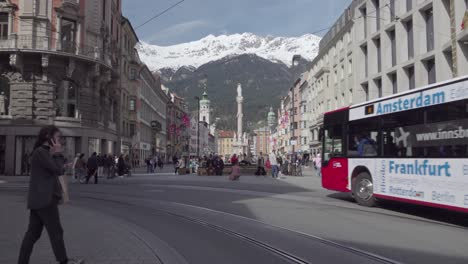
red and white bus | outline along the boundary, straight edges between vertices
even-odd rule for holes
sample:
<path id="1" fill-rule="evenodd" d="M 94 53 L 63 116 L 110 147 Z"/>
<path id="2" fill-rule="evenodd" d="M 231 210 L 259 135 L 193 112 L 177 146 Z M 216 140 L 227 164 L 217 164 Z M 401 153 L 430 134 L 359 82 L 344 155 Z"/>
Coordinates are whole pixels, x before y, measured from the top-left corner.
<path id="1" fill-rule="evenodd" d="M 386 199 L 468 212 L 468 77 L 463 77 L 386 97 L 330 112 L 324 114 L 324 125 L 321 135 L 323 144 L 322 159 L 322 186 L 327 189 L 344 192 L 351 192 L 358 203 L 365 206 L 374 206 L 377 199 Z"/>

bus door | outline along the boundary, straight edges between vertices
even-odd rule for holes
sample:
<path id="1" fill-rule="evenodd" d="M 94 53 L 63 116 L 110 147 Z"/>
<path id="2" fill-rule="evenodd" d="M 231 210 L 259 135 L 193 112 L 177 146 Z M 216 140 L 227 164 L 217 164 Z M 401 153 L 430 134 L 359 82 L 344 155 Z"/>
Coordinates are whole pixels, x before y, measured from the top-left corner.
<path id="1" fill-rule="evenodd" d="M 344 130 L 345 124 L 342 123 L 329 126 L 324 128 L 322 135 L 323 146 L 322 165 L 322 186 L 327 189 L 345 192 L 349 192 L 351 188 L 348 188 L 348 162 L 343 151 L 345 146 L 344 135 Z"/>

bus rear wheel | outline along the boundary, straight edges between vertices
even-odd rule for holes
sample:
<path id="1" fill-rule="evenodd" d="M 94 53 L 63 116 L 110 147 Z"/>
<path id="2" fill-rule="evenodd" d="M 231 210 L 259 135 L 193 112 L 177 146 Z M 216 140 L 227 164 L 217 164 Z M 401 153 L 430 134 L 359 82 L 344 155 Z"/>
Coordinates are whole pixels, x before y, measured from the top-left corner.
<path id="1" fill-rule="evenodd" d="M 357 202 L 358 204 L 362 206 L 371 207 L 376 206 L 377 202 L 374 196 L 373 189 L 373 184 L 371 176 L 366 172 L 360 172 L 356 177 L 353 182 L 353 190 L 354 198 Z"/>

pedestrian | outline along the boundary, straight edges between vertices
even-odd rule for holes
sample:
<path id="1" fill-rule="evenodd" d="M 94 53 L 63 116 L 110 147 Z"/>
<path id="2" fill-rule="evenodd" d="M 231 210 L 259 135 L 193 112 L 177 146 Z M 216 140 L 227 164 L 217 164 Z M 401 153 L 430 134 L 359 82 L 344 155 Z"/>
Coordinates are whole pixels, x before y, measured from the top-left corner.
<path id="1" fill-rule="evenodd" d="M 214 174 L 213 157 L 210 153 L 210 156 L 208 158 L 206 163 L 207 173 L 208 176 L 212 176 Z"/>
<path id="2" fill-rule="evenodd" d="M 105 165 L 107 168 L 107 179 L 111 179 L 111 178 L 115 177 L 115 163 L 113 155 L 110 153 L 109 154 L 106 158 Z"/>
<path id="3" fill-rule="evenodd" d="M 176 158 L 176 159 L 174 163 L 174 167 L 175 171 L 174 174 L 177 175 L 178 173 L 178 171 L 180 167 L 181 158 L 180 160 Z"/>
<path id="4" fill-rule="evenodd" d="M 132 164 L 132 160 L 131 162 L 130 157 L 127 153 L 127 156 L 126 154 L 124 158 L 125 168 L 125 174 L 127 174 L 127 177 L 131 177 L 132 175 L 131 176 Z"/>
<path id="5" fill-rule="evenodd" d="M 236 154 L 233 154 L 233 155 L 230 160 L 230 163 L 233 164 L 238 163 L 239 160 L 238 159 Z"/>
<path id="6" fill-rule="evenodd" d="M 74 167 L 75 169 L 76 178 L 80 184 L 83 180 L 86 175 L 86 163 L 84 159 L 84 155 L 83 153 L 79 154 L 79 155 Z"/>
<path id="7" fill-rule="evenodd" d="M 21 245 L 18 262 L 20 264 L 28 264 L 31 256 L 34 245 L 40 238 L 43 228 L 47 230 L 52 247 L 56 260 L 61 264 L 78 264 L 83 263 L 83 260 L 77 260 L 69 259 L 67 255 L 63 235 L 63 230 L 60 220 L 58 205 L 63 198 L 63 190 L 59 182 L 58 176 L 63 175 L 64 169 L 63 164 L 63 156 L 58 155 L 61 151 L 62 147 L 60 141 L 61 134 L 58 128 L 54 126 L 46 126 L 40 130 L 34 149 L 31 155 L 31 172 L 27 202 L 27 207 L 30 211 L 28 230 L 26 232 Z"/>
<path id="8" fill-rule="evenodd" d="M 147 173 L 151 173 L 151 167 L 152 169 L 151 160 L 150 158 L 146 158 L 145 161 L 147 168 Z"/>
<path id="9" fill-rule="evenodd" d="M 222 176 L 223 174 L 224 167 L 224 163 L 222 159 L 218 156 L 217 155 L 214 163 L 215 174 L 219 176 Z"/>
<path id="10" fill-rule="evenodd" d="M 118 157 L 117 162 L 117 168 L 118 176 L 121 178 L 123 178 L 124 173 L 125 175 L 126 167 L 124 157 L 124 155 L 122 154 Z"/>
<path id="11" fill-rule="evenodd" d="M 149 165 L 149 173 L 154 173 L 155 165 L 155 160 L 154 156 L 149 158 L 148 157 Z"/>
<path id="12" fill-rule="evenodd" d="M 257 170 L 255 174 L 255 175 L 259 176 L 262 175 L 266 175 L 265 168 L 265 162 L 262 151 L 261 153 L 260 151 L 259 157 L 257 163 Z"/>
<path id="13" fill-rule="evenodd" d="M 317 176 L 320 177 L 322 176 L 321 171 L 322 164 L 321 163 L 321 157 L 320 153 L 318 153 L 315 161 L 315 165 L 317 169 Z"/>
<path id="14" fill-rule="evenodd" d="M 86 184 L 88 184 L 91 177 L 94 177 L 94 183 L 97 184 L 98 182 L 98 174 L 97 176 L 98 164 L 97 156 L 96 152 L 94 152 L 87 162 L 88 173 L 86 179 Z"/>
<path id="15" fill-rule="evenodd" d="M 73 161 L 71 166 L 72 170 L 72 173 L 73 181 L 77 181 L 78 177 L 77 179 L 76 164 L 81 154 L 79 153 L 77 153 Z"/>
<path id="16" fill-rule="evenodd" d="M 229 179 L 232 181 L 236 181 L 240 179 L 241 174 L 240 167 L 238 161 L 235 161 L 232 165 L 232 169 L 230 175 L 229 174 Z"/>
<path id="17" fill-rule="evenodd" d="M 272 150 L 272 151 L 269 156 L 270 164 L 271 162 L 272 172 L 272 177 L 274 178 L 278 178 L 279 169 L 278 162 L 278 158 L 277 158 L 275 150 Z"/>
<path id="18" fill-rule="evenodd" d="M 104 162 L 104 158 L 102 154 L 100 154 L 97 156 L 98 170 L 97 175 L 98 177 L 102 177 L 103 175 Z"/>
<path id="19" fill-rule="evenodd" d="M 265 163 L 266 174 L 263 176 L 267 177 L 265 176 L 271 171 L 272 167 L 270 160 L 270 159 L 267 155 L 267 159 Z"/>
<path id="20" fill-rule="evenodd" d="M 163 157 L 158 157 L 158 166 L 160 169 L 161 171 L 163 169 L 163 165 L 164 165 L 162 158 Z"/>

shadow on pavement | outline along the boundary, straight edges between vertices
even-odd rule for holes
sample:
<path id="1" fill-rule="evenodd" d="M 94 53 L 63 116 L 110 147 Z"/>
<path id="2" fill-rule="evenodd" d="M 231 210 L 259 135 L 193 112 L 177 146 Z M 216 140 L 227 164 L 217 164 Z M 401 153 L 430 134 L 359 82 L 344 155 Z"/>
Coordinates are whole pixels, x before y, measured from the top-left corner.
<path id="1" fill-rule="evenodd" d="M 359 243 L 355 241 L 346 241 L 334 240 L 334 242 L 350 246 L 357 249 L 365 248 L 369 251 L 382 256 L 387 256 L 393 260 L 398 261 L 405 263 L 413 263 L 417 264 L 424 263 L 441 263 L 460 264 L 464 264 L 468 263 L 468 259 L 460 257 L 450 255 L 443 252 L 437 250 L 437 248 L 428 248 L 427 251 L 422 251 L 416 250 L 400 245 L 391 246 L 385 245 L 385 237 L 382 237 L 382 244 L 369 244 Z"/>
<path id="2" fill-rule="evenodd" d="M 379 200 L 378 207 L 387 210 L 403 214 L 420 217 L 426 219 L 445 223 L 455 225 L 462 227 L 468 228 L 468 215 L 464 213 L 437 208 L 399 202 L 386 200 Z M 353 199 L 349 193 L 334 193 L 327 195 L 327 197 L 348 202 L 355 203 L 354 199 Z"/>

